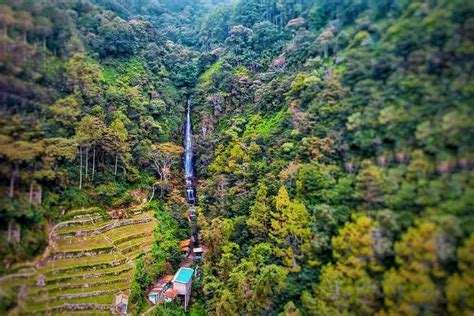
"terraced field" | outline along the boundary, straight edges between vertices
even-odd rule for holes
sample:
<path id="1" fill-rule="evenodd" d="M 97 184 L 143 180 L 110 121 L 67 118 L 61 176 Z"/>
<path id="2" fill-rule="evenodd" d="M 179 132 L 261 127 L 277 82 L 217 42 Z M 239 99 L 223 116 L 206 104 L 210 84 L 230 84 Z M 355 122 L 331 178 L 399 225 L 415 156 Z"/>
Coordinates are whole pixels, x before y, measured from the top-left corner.
<path id="1" fill-rule="evenodd" d="M 120 292 L 129 293 L 130 283 L 134 268 L 134 259 L 152 248 L 153 233 L 156 223 L 152 211 L 141 211 L 142 208 L 136 209 L 127 218 L 113 220 L 104 218 L 104 213 L 95 208 L 68 212 L 65 217 L 66 221 L 57 225 L 51 234 L 50 243 L 43 257 L 34 264 L 24 264 L 13 267 L 11 273 L 0 278 L 0 288 L 4 291 L 14 291 L 18 296 L 19 306 L 14 310 L 14 314 L 22 315 L 35 314 L 94 315 L 110 315 L 112 304 L 116 294 Z"/>

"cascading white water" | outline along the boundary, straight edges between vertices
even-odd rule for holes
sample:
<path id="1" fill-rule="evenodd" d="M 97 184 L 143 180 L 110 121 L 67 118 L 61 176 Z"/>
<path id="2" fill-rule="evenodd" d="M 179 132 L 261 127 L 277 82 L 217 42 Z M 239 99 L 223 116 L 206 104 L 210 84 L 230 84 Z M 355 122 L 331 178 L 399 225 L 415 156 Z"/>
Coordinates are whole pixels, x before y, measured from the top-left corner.
<path id="1" fill-rule="evenodd" d="M 194 177 L 193 165 L 193 156 L 192 139 L 191 128 L 190 105 L 190 101 L 188 101 L 187 104 L 186 118 L 185 127 L 185 140 L 184 138 L 185 146 L 185 159 L 184 163 L 186 180 L 191 179 Z"/>
<path id="2" fill-rule="evenodd" d="M 195 195 L 195 189 L 193 183 L 194 178 L 193 159 L 193 146 L 192 142 L 191 119 L 191 103 L 188 99 L 187 103 L 187 107 L 186 114 L 184 139 L 185 147 L 184 167 L 185 169 L 186 191 L 187 201 L 191 204 L 195 204 L 196 200 Z"/>

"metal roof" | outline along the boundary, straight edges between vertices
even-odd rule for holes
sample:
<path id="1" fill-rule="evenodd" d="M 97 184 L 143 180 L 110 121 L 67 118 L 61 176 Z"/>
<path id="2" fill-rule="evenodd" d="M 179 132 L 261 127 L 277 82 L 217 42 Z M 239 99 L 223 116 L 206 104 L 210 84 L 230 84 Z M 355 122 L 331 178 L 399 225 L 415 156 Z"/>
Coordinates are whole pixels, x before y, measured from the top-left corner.
<path id="1" fill-rule="evenodd" d="M 166 297 L 171 298 L 175 298 L 178 294 L 176 290 L 169 288 L 171 289 L 166 290 L 165 295 Z"/>
<path id="2" fill-rule="evenodd" d="M 189 246 L 191 242 L 191 240 L 189 239 L 181 241 L 180 242 L 180 246 L 182 247 Z"/>
<path id="3" fill-rule="evenodd" d="M 181 267 L 175 275 L 173 281 L 174 282 L 185 283 L 189 283 L 191 280 L 194 273 L 194 270 L 190 268 Z"/>

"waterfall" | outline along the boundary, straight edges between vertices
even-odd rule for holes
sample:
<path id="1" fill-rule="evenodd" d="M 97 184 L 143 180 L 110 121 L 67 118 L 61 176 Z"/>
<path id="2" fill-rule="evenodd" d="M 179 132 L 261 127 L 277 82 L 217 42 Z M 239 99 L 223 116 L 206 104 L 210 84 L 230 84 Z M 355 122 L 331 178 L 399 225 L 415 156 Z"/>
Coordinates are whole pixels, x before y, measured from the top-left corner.
<path id="1" fill-rule="evenodd" d="M 186 115 L 184 137 L 185 150 L 184 165 L 185 172 L 186 190 L 186 195 L 188 203 L 194 205 L 196 202 L 195 194 L 195 190 L 193 182 L 194 181 L 193 158 L 193 145 L 192 141 L 191 118 L 191 103 L 188 99 L 187 104 Z"/>

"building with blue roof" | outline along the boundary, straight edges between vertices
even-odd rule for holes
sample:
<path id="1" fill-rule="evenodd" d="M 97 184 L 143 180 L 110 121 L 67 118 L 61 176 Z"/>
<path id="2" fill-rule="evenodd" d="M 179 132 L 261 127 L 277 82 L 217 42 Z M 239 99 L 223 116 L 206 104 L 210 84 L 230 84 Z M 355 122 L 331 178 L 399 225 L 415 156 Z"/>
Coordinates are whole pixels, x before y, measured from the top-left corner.
<path id="1" fill-rule="evenodd" d="M 173 288 L 177 293 L 179 295 L 184 296 L 185 310 L 187 310 L 191 294 L 192 286 L 192 280 L 194 273 L 194 269 L 191 268 L 181 267 L 177 272 L 172 280 Z"/>

